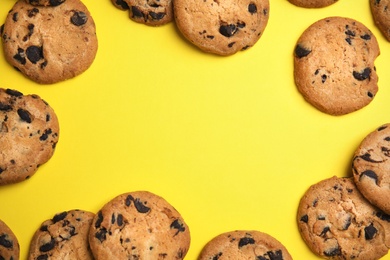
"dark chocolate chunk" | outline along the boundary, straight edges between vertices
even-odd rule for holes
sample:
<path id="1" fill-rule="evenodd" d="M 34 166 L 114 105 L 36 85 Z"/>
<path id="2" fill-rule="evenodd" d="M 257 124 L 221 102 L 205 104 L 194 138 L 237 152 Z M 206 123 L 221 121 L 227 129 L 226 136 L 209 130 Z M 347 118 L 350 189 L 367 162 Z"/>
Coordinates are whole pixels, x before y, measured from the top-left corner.
<path id="1" fill-rule="evenodd" d="M 373 225 L 374 224 L 370 224 L 370 225 L 364 228 L 365 234 L 365 238 L 366 240 L 370 240 L 374 238 L 374 237 L 378 231 Z"/>
<path id="2" fill-rule="evenodd" d="M 117 221 L 118 226 L 122 226 L 123 224 L 123 215 L 122 214 L 118 214 Z"/>
<path id="3" fill-rule="evenodd" d="M 29 46 L 26 50 L 27 58 L 34 64 L 36 64 L 39 60 L 43 59 L 43 51 L 41 47 L 35 46 Z"/>
<path id="4" fill-rule="evenodd" d="M 75 11 L 70 20 L 72 24 L 73 24 L 77 26 L 81 26 L 83 25 L 87 22 L 88 18 L 87 16 L 84 12 L 80 11 Z"/>
<path id="5" fill-rule="evenodd" d="M 177 231 L 175 235 L 176 236 L 179 232 L 183 232 L 185 231 L 185 227 L 183 223 L 178 219 L 177 219 L 171 223 L 170 228 L 173 229 L 177 229 Z"/>
<path id="6" fill-rule="evenodd" d="M 370 170 L 367 170 L 363 172 L 360 175 L 360 179 L 364 176 L 366 176 L 374 180 L 376 185 L 378 185 L 378 176 L 374 171 Z"/>
<path id="7" fill-rule="evenodd" d="M 370 40 L 371 38 L 372 37 L 368 34 L 363 34 L 365 35 L 359 36 L 364 40 Z"/>
<path id="8" fill-rule="evenodd" d="M 22 48 L 18 48 L 18 50 L 17 54 L 16 54 L 12 57 L 21 64 L 24 65 L 26 64 L 26 59 L 24 50 Z"/>
<path id="9" fill-rule="evenodd" d="M 135 207 L 139 213 L 146 213 L 150 211 L 150 208 L 146 206 L 145 205 L 139 198 L 138 198 L 134 200 L 134 203 Z"/>
<path id="10" fill-rule="evenodd" d="M 57 6 L 65 2 L 65 0 L 50 0 L 49 3 L 50 6 Z"/>
<path id="11" fill-rule="evenodd" d="M 16 22 L 18 21 L 19 13 L 17 12 L 15 12 L 12 17 L 13 21 Z"/>
<path id="12" fill-rule="evenodd" d="M 106 239 L 106 235 L 108 231 L 107 232 L 106 228 L 101 228 L 100 230 L 95 233 L 95 237 L 101 242 L 105 241 Z"/>
<path id="13" fill-rule="evenodd" d="M 328 231 L 329 233 L 330 229 L 329 227 L 324 227 L 326 228 L 323 228 L 322 232 L 320 234 L 321 237 L 326 238 L 326 235 Z"/>
<path id="14" fill-rule="evenodd" d="M 283 260 L 283 255 L 282 250 L 278 250 L 276 251 L 271 251 L 265 252 L 267 253 L 262 256 L 258 256 L 257 255 L 256 260 Z"/>
<path id="15" fill-rule="evenodd" d="M 390 215 L 386 214 L 383 212 L 378 212 L 377 211 L 376 216 L 382 220 L 387 221 L 385 222 L 390 222 Z"/>
<path id="16" fill-rule="evenodd" d="M 37 14 L 39 13 L 39 9 L 35 8 L 31 9 L 27 11 L 28 17 L 32 18 L 33 17 Z"/>
<path id="17" fill-rule="evenodd" d="M 302 58 L 310 54 L 311 52 L 312 51 L 305 48 L 299 44 L 298 43 L 295 49 L 295 53 L 296 57 L 301 58 Z"/>
<path id="18" fill-rule="evenodd" d="M 101 224 L 103 221 L 103 215 L 101 211 L 99 211 L 97 215 L 97 219 L 94 226 L 96 227 L 94 228 L 99 228 Z"/>
<path id="19" fill-rule="evenodd" d="M 12 110 L 12 106 L 8 104 L 3 104 L 5 103 L 0 102 L 0 111 L 8 111 Z"/>
<path id="20" fill-rule="evenodd" d="M 307 215 L 303 215 L 300 219 L 300 221 L 305 222 L 303 223 L 308 223 L 308 215 L 306 214 Z"/>
<path id="21" fill-rule="evenodd" d="M 133 16 L 131 17 L 136 18 L 144 18 L 144 14 L 143 13 L 140 9 L 135 6 L 133 6 L 132 5 L 131 10 Z"/>
<path id="22" fill-rule="evenodd" d="M 26 110 L 20 108 L 20 109 L 17 110 L 17 112 L 22 121 L 24 121 L 28 123 L 31 123 L 32 122 L 32 118 L 30 113 Z"/>
<path id="23" fill-rule="evenodd" d="M 232 24 L 225 24 L 220 26 L 219 31 L 222 35 L 226 37 L 230 37 L 234 35 L 238 30 L 236 25 Z"/>
<path id="24" fill-rule="evenodd" d="M 378 161 L 371 159 L 371 154 L 367 153 L 359 157 L 362 158 L 364 160 L 368 162 L 375 163 L 379 163 L 383 162 L 383 160 L 379 161 Z"/>
<path id="25" fill-rule="evenodd" d="M 126 206 L 130 206 L 131 205 L 131 201 L 134 201 L 134 198 L 130 195 L 128 195 L 125 200 L 125 204 Z"/>
<path id="26" fill-rule="evenodd" d="M 325 256 L 329 257 L 333 257 L 336 256 L 341 255 L 341 251 L 339 247 L 335 248 L 332 248 L 327 250 L 323 252 Z"/>
<path id="27" fill-rule="evenodd" d="M 44 255 L 40 255 L 35 259 L 38 260 L 47 260 L 48 259 L 48 255 L 46 254 L 42 254 Z"/>
<path id="28" fill-rule="evenodd" d="M 251 2 L 248 6 L 248 11 L 252 14 L 258 13 L 257 12 L 257 8 L 256 4 L 252 3 Z"/>
<path id="29" fill-rule="evenodd" d="M 371 68 L 365 68 L 364 70 L 360 72 L 354 71 L 353 72 L 353 77 L 358 80 L 361 81 L 365 80 L 370 78 L 371 70 Z"/>
<path id="30" fill-rule="evenodd" d="M 212 260 L 217 260 L 221 257 L 223 253 L 221 252 L 219 252 L 219 253 L 213 256 Z"/>
<path id="31" fill-rule="evenodd" d="M 62 220 L 66 218 L 67 214 L 67 213 L 65 210 L 64 212 L 56 214 L 52 219 L 53 223 L 57 223 L 57 222 Z"/>
<path id="32" fill-rule="evenodd" d="M 127 3 L 123 0 L 116 0 L 116 5 L 120 6 L 121 8 L 126 10 L 130 8 L 129 7 Z"/>
<path id="33" fill-rule="evenodd" d="M 39 139 L 41 140 L 39 141 L 44 141 L 48 139 L 46 138 L 48 138 L 51 133 L 52 135 L 52 130 L 50 129 L 46 129 L 42 135 L 41 135 Z"/>
<path id="34" fill-rule="evenodd" d="M 13 247 L 13 243 L 12 241 L 8 239 L 8 235 L 6 234 L 1 234 L 0 237 L 0 246 L 7 248 L 8 248 L 12 249 Z"/>
<path id="35" fill-rule="evenodd" d="M 240 248 L 249 244 L 255 244 L 255 240 L 253 238 L 249 237 L 244 237 L 240 239 L 238 244 L 239 248 Z"/>
<path id="36" fill-rule="evenodd" d="M 155 12 L 150 11 L 149 14 L 149 16 L 154 20 L 158 20 L 156 21 L 163 19 L 165 17 L 166 13 L 160 12 L 157 13 Z"/>
<path id="37" fill-rule="evenodd" d="M 43 246 L 40 246 L 39 250 L 42 252 L 47 252 L 51 250 L 55 247 L 55 243 L 56 243 L 54 238 L 52 237 L 50 241 L 50 242 L 47 243 L 42 245 Z"/>

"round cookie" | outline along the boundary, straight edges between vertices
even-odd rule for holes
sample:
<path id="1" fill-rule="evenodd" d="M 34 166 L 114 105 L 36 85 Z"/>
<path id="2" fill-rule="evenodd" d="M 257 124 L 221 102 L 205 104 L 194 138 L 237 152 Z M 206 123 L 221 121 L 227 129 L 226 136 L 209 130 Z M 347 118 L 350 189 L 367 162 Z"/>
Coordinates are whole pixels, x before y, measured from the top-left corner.
<path id="1" fill-rule="evenodd" d="M 386 213 L 390 214 L 390 153 L 390 124 L 386 124 L 381 126 L 366 136 L 355 151 L 352 164 L 352 169 L 354 180 L 360 191 L 366 199 Z"/>
<path id="2" fill-rule="evenodd" d="M 0 220 L 0 259 L 7 260 L 17 260 L 19 259 L 20 251 L 20 247 L 17 238 L 13 232 L 4 222 Z"/>
<path id="3" fill-rule="evenodd" d="M 96 215 L 90 230 L 89 241 L 94 256 L 96 260 L 102 259 L 183 259 L 188 251 L 190 244 L 190 233 L 188 227 L 179 213 L 166 201 L 161 197 L 146 191 L 139 191 L 122 194 L 114 198 L 105 205 Z"/>
<path id="4" fill-rule="evenodd" d="M 375 96 L 378 90 L 377 84 L 378 80 L 374 64 L 376 58 L 380 52 L 378 43 L 375 37 L 369 29 L 359 22 L 350 18 L 338 17 L 329 17 L 318 21 L 307 28 L 302 34 L 297 42 L 294 53 L 294 78 L 298 89 L 305 99 L 308 102 L 321 111 L 331 115 L 344 115 L 363 108 L 371 102 Z"/>
<path id="5" fill-rule="evenodd" d="M 307 8 L 320 8 L 328 6 L 333 4 L 337 2 L 339 0 L 287 0 L 291 3 L 297 6 Z"/>
<path id="6" fill-rule="evenodd" d="M 68 0 L 59 5 L 54 7 L 36 6 L 31 5 L 24 0 L 18 0 L 8 14 L 5 23 L 1 29 L 1 33 L 5 58 L 8 62 L 26 76 L 36 82 L 43 84 L 51 84 L 75 77 L 89 68 L 95 57 L 98 45 L 94 22 L 86 6 L 79 0 Z"/>
<path id="7" fill-rule="evenodd" d="M 24 0 L 28 3 L 35 6 L 57 6 L 61 4 L 67 0 Z"/>
<path id="8" fill-rule="evenodd" d="M 219 1 L 211 0 L 197 1 L 175 0 L 174 5 L 174 14 L 176 23 L 179 30 L 185 38 L 205 52 L 226 56 L 231 55 L 241 50 L 245 50 L 254 45 L 260 38 L 267 25 L 269 17 L 269 0 L 236 0 Z"/>
<path id="9" fill-rule="evenodd" d="M 130 19 L 136 22 L 144 24 L 151 26 L 160 26 L 168 23 L 173 20 L 173 0 L 151 0 L 153 1 L 145 0 L 111 0 L 114 5 L 118 8 L 122 10 L 128 10 L 129 12 Z"/>
<path id="10" fill-rule="evenodd" d="M 383 213 L 371 204 L 364 198 L 355 185 L 352 178 L 339 178 L 335 176 L 321 181 L 309 188 L 301 199 L 298 207 L 297 220 L 299 231 L 303 239 L 310 249 L 317 255 L 326 259 L 360 259 L 371 260 L 378 259 L 387 254 L 390 244 L 390 216 Z"/>
<path id="11" fill-rule="evenodd" d="M 38 167 L 48 161 L 52 156 L 59 138 L 59 125 L 57 117 L 53 109 L 43 100 L 37 95 L 24 95 L 20 92 L 15 90 L 0 88 L 0 185 L 20 182 L 29 178 L 37 171 Z"/>
<path id="12" fill-rule="evenodd" d="M 216 259 L 220 260 L 235 259 L 237 260 L 242 259 L 257 259 L 261 260 L 274 259 L 292 260 L 291 256 L 287 250 L 280 242 L 270 235 L 254 230 L 235 230 L 237 231 L 232 231 L 221 234 L 215 237 L 207 243 L 201 252 L 198 260 L 209 260 Z"/>
<path id="13" fill-rule="evenodd" d="M 390 6 L 390 1 L 388 0 L 370 0 L 370 7 L 373 18 L 376 25 L 388 41 L 390 41 L 390 14 L 388 10 L 389 4 Z"/>
<path id="14" fill-rule="evenodd" d="M 90 260 L 94 260 L 88 242 L 88 237 L 89 231 L 94 215 L 93 213 L 80 210 L 71 210 L 56 214 L 52 219 L 44 221 L 34 235 L 31 241 L 28 258 L 28 260 L 37 260 L 44 259 L 48 260 L 52 259 L 67 259 Z"/>

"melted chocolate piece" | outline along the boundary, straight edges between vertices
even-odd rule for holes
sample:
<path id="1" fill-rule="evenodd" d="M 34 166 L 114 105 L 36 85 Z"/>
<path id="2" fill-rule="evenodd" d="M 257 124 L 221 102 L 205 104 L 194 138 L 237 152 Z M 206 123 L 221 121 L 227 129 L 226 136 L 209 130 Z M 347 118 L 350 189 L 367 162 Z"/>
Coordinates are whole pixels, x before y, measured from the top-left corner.
<path id="1" fill-rule="evenodd" d="M 222 35 L 226 37 L 230 37 L 234 35 L 238 30 L 237 26 L 233 24 L 229 24 L 227 25 L 221 25 L 219 29 L 219 31 Z"/>
<path id="2" fill-rule="evenodd" d="M 31 123 L 32 121 L 31 114 L 26 110 L 22 109 L 18 109 L 17 112 L 22 121 L 24 121 L 28 123 Z"/>
<path id="3" fill-rule="evenodd" d="M 240 248 L 249 244 L 255 244 L 255 240 L 253 238 L 249 237 L 244 237 L 240 239 L 238 244 L 239 248 Z"/>
<path id="4" fill-rule="evenodd" d="M 276 251 L 271 251 L 265 252 L 267 253 L 262 256 L 258 256 L 257 255 L 256 260 L 283 260 L 283 255 L 282 250 L 278 250 Z"/>
<path id="5" fill-rule="evenodd" d="M 121 8 L 126 10 L 130 8 L 129 7 L 127 3 L 125 1 L 121 0 L 116 0 L 116 5 L 120 6 Z"/>
<path id="6" fill-rule="evenodd" d="M 373 239 L 378 231 L 373 225 L 374 224 L 370 224 L 370 225 L 364 228 L 365 234 L 365 238 L 366 240 L 370 240 Z"/>
<path id="7" fill-rule="evenodd" d="M 305 223 L 308 223 L 308 215 L 307 214 L 303 216 L 300 218 L 300 222 L 301 221 Z"/>
<path id="8" fill-rule="evenodd" d="M 176 231 L 175 236 L 180 232 L 184 232 L 185 231 L 185 227 L 183 223 L 178 219 L 177 219 L 171 223 L 170 228 L 173 229 L 177 229 L 177 233 Z"/>
<path id="9" fill-rule="evenodd" d="M 378 177 L 376 173 L 374 171 L 370 170 L 367 170 L 363 172 L 360 175 L 360 179 L 364 176 L 366 176 L 374 180 L 376 185 L 378 185 Z"/>
<path id="10" fill-rule="evenodd" d="M 51 250 L 55 247 L 55 243 L 56 243 L 54 238 L 52 237 L 50 241 L 50 242 L 47 243 L 41 246 L 40 246 L 39 250 L 42 252 L 47 252 Z"/>
<path id="11" fill-rule="evenodd" d="M 18 50 L 17 54 L 16 54 L 12 57 L 21 64 L 24 65 L 26 64 L 26 59 L 24 50 L 22 48 L 18 48 Z"/>
<path id="12" fill-rule="evenodd" d="M 361 72 L 359 72 L 353 71 L 353 77 L 358 80 L 361 81 L 365 80 L 370 78 L 371 70 L 370 68 L 366 68 Z"/>
<path id="13" fill-rule="evenodd" d="M 49 3 L 50 6 L 57 6 L 65 2 L 65 0 L 50 0 Z"/>
<path id="14" fill-rule="evenodd" d="M 154 20 L 158 20 L 156 21 L 163 19 L 165 17 L 166 13 L 161 12 L 155 13 L 157 12 L 151 12 L 153 11 L 149 12 L 149 16 Z"/>
<path id="15" fill-rule="evenodd" d="M 341 255 L 341 251 L 339 247 L 335 248 L 332 248 L 327 250 L 323 252 L 325 256 L 332 257 L 336 256 Z"/>
<path id="16" fill-rule="evenodd" d="M 50 129 L 46 129 L 42 135 L 41 135 L 39 139 L 41 140 L 39 141 L 44 141 L 48 139 L 49 135 L 52 134 L 52 130 Z"/>
<path id="17" fill-rule="evenodd" d="M 308 56 L 311 52 L 312 51 L 305 48 L 299 44 L 296 47 L 294 52 L 295 52 L 296 57 L 301 58 Z"/>
<path id="18" fill-rule="evenodd" d="M 34 64 L 36 64 L 39 60 L 43 59 L 43 52 L 41 47 L 35 46 L 29 46 L 26 50 L 27 58 Z"/>
<path id="19" fill-rule="evenodd" d="M 144 14 L 143 13 L 140 9 L 135 6 L 132 6 L 131 9 L 132 15 L 133 13 L 133 18 L 144 18 Z"/>
<path id="20" fill-rule="evenodd" d="M 257 12 L 257 8 L 256 4 L 252 3 L 251 2 L 248 6 L 248 11 L 252 14 L 258 13 Z"/>
<path id="21" fill-rule="evenodd" d="M 70 20 L 72 24 L 73 24 L 77 26 L 81 26 L 85 24 L 88 20 L 88 18 L 86 14 L 85 13 L 80 11 L 75 11 Z"/>
<path id="22" fill-rule="evenodd" d="M 66 218 L 66 217 L 68 213 L 65 211 L 64 212 L 56 214 L 52 219 L 53 223 L 56 223 Z"/>
<path id="23" fill-rule="evenodd" d="M 12 241 L 8 239 L 8 235 L 4 234 L 0 235 L 0 246 L 4 246 L 3 247 L 12 249 L 13 247 L 13 243 Z"/>

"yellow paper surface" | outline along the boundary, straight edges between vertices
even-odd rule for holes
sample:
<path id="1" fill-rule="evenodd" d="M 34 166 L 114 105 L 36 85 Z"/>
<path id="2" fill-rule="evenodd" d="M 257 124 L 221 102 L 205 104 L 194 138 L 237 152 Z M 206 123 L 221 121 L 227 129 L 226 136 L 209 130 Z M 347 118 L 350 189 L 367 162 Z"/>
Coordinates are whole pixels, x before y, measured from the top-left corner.
<path id="1" fill-rule="evenodd" d="M 390 74 L 388 70 L 390 58 L 390 45 L 375 26 L 371 16 L 368 0 L 341 0 L 330 7 L 319 9 L 306 9 L 297 7 L 284 0 L 270 0 L 270 19 L 262 37 L 252 48 L 228 57 L 222 57 L 204 53 L 183 38 L 173 23 L 157 28 L 135 23 L 128 18 L 128 13 L 115 8 L 109 0 L 84 0 L 96 23 L 99 47 L 95 61 L 87 71 L 74 79 L 51 85 L 39 85 L 23 76 L 6 62 L 0 49 L 0 87 L 16 89 L 26 94 L 38 94 L 54 108 L 60 121 L 60 138 L 54 156 L 30 179 L 18 184 L 0 187 L 0 218 L 11 227 L 19 239 L 22 259 L 26 259 L 31 237 L 42 222 L 59 212 L 76 208 L 96 212 L 112 198 L 122 193 L 139 190 L 148 190 L 163 197 L 181 213 L 190 228 L 192 241 L 186 259 L 196 259 L 203 246 L 219 233 L 240 229 L 255 229 L 271 235 L 283 243 L 295 259 L 317 259 L 301 239 L 296 223 L 296 213 L 299 200 L 310 185 L 332 176 L 351 176 L 350 166 L 353 153 L 363 138 L 377 127 L 390 121 Z M 377 37 L 382 52 L 375 62 L 379 80 L 379 91 L 372 103 L 357 112 L 337 117 L 319 112 L 304 100 L 296 88 L 293 77 L 293 51 L 300 34 L 312 23 L 328 16 L 341 16 L 353 18 L 365 24 Z M 0 0 L 0 25 L 4 21 L 15 0 Z"/>

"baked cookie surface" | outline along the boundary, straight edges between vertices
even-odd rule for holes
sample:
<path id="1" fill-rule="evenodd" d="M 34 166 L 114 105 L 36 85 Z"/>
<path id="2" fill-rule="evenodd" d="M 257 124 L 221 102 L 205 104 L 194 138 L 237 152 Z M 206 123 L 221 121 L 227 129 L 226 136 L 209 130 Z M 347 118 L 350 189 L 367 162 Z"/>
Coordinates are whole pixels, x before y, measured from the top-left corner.
<path id="1" fill-rule="evenodd" d="M 221 1 L 208 0 L 202 1 L 196 1 L 176 0 L 174 4 L 174 14 L 176 23 L 179 30 L 187 40 L 204 51 L 220 55 L 230 55 L 253 46 L 260 38 L 268 23 L 270 6 L 268 0 L 243 0 L 231 1 L 233 0 Z"/>
<path id="2" fill-rule="evenodd" d="M 67 0 L 24 0 L 28 3 L 32 5 L 39 6 L 57 6 L 65 2 Z"/>
<path id="3" fill-rule="evenodd" d="M 299 231 L 303 239 L 311 250 L 319 256 L 328 259 L 378 259 L 387 254 L 390 244 L 390 227 L 389 216 L 385 214 L 371 204 L 364 198 L 355 185 L 353 178 L 339 178 L 335 176 L 321 181 L 309 188 L 301 199 L 298 209 L 297 220 Z"/>
<path id="4" fill-rule="evenodd" d="M 390 215 L 390 133 L 390 124 L 386 124 L 381 126 L 366 136 L 355 151 L 352 166 L 353 176 L 357 187 L 366 199 L 386 213 Z"/>
<path id="5" fill-rule="evenodd" d="M 0 220 L 0 259 L 9 260 L 18 260 L 19 258 L 20 252 L 20 248 L 19 243 L 17 238 L 13 232 L 7 225 L 7 224 Z"/>
<path id="6" fill-rule="evenodd" d="M 67 259 L 90 260 L 94 260 L 88 244 L 88 235 L 94 214 L 90 212 L 79 210 L 69 210 L 57 214 L 51 219 L 44 221 L 34 235 L 31 241 L 28 260 L 37 260 L 44 259 L 48 260 L 52 259 Z"/>
<path id="7" fill-rule="evenodd" d="M 37 171 L 38 167 L 48 161 L 52 156 L 59 138 L 59 123 L 56 115 L 53 109 L 42 99 L 37 95 L 24 95 L 20 92 L 15 90 L 0 88 L 0 185 L 2 185 L 19 182 L 29 178 Z"/>
<path id="8" fill-rule="evenodd" d="M 321 111 L 333 115 L 344 115 L 360 109 L 369 104 L 375 96 L 378 90 L 378 78 L 375 67 L 374 62 L 380 52 L 378 43 L 375 37 L 369 29 L 359 22 L 350 18 L 336 17 L 329 17 L 318 21 L 307 28 L 302 34 L 298 40 L 294 52 L 294 77 L 296 85 L 298 89 L 305 99 L 309 103 Z"/>
<path id="9" fill-rule="evenodd" d="M 90 232 L 89 241 L 95 259 L 183 259 L 188 251 L 190 244 L 190 234 L 189 229 L 180 214 L 166 201 L 161 197 L 146 191 L 138 191 L 119 195 L 110 201 L 96 214 Z"/>
<path id="10" fill-rule="evenodd" d="M 390 0 L 370 0 L 370 7 L 372 15 L 376 25 L 388 41 L 390 41 L 390 14 L 388 9 L 390 4 Z"/>
<path id="11" fill-rule="evenodd" d="M 128 10 L 129 12 L 130 19 L 136 22 L 144 24 L 151 26 L 160 26 L 168 23 L 173 20 L 173 7 L 172 0 L 111 0 L 114 5 L 118 8 L 122 10 Z"/>
<path id="12" fill-rule="evenodd" d="M 79 0 L 68 0 L 59 5 L 53 7 L 39 6 L 34 6 L 28 3 L 24 0 L 18 0 L 8 14 L 5 22 L 1 29 L 1 33 L 5 58 L 10 64 L 16 68 L 23 74 L 37 83 L 46 84 L 51 84 L 75 77 L 89 68 L 93 61 L 97 52 L 98 44 L 94 21 L 85 5 Z"/>
<path id="13" fill-rule="evenodd" d="M 276 259 L 291 260 L 292 258 L 287 250 L 280 242 L 270 235 L 254 230 L 237 230 L 224 233 L 217 236 L 208 242 L 202 250 L 198 259 L 199 260 L 211 260 L 216 259 L 220 260 L 235 259 L 239 260 L 250 259 L 260 259 L 258 260 Z"/>
<path id="14" fill-rule="evenodd" d="M 287 0 L 291 3 L 297 6 L 307 8 L 320 8 L 328 6 L 333 4 L 337 2 L 339 0 Z"/>

